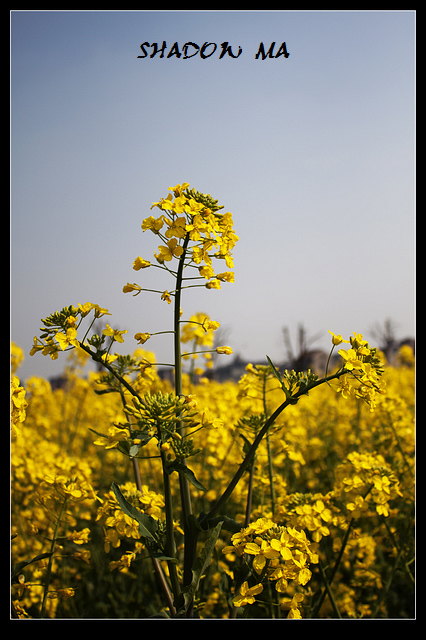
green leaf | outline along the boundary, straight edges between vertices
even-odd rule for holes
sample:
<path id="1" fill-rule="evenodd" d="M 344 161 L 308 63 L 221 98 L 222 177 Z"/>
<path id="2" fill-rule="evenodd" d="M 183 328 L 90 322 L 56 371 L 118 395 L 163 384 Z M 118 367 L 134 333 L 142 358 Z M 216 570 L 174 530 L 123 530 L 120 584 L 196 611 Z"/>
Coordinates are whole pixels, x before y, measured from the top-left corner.
<path id="1" fill-rule="evenodd" d="M 129 450 L 129 454 L 131 458 L 132 458 L 136 457 L 139 452 L 140 446 L 141 445 L 134 445 L 134 444 L 130 446 Z"/>
<path id="2" fill-rule="evenodd" d="M 155 535 L 158 529 L 158 524 L 156 520 L 140 511 L 125 499 L 118 486 L 114 481 L 112 484 L 112 488 L 121 508 L 124 512 L 127 515 L 138 522 L 139 526 L 139 532 L 142 537 L 147 538 L 153 541 L 156 541 Z"/>
<path id="3" fill-rule="evenodd" d="M 280 373 L 276 368 L 269 357 L 267 356 L 266 356 L 270 365 L 271 365 L 274 374 L 280 383 L 283 391 L 284 391 L 286 398 L 292 404 L 296 404 L 297 402 L 297 398 L 295 401 L 291 399 L 291 394 L 290 392 L 285 385 L 283 381 L 283 379 Z"/>
<path id="4" fill-rule="evenodd" d="M 25 567 L 33 563 L 46 558 L 50 557 L 52 554 L 52 552 L 47 552 L 38 555 L 33 558 L 29 561 L 22 561 L 18 563 L 13 566 L 11 575 L 12 579 L 16 577 Z"/>
<path id="5" fill-rule="evenodd" d="M 190 483 L 198 489 L 205 492 L 207 490 L 196 478 L 192 470 L 189 469 L 185 464 L 181 463 L 177 460 L 174 461 L 166 465 L 166 470 L 169 476 L 175 471 L 182 474 L 187 478 Z"/>
<path id="6" fill-rule="evenodd" d="M 199 555 L 194 562 L 192 569 L 192 581 L 188 586 L 184 588 L 183 592 L 184 603 L 178 613 L 179 616 L 184 616 L 193 599 L 195 594 L 198 590 L 201 577 L 211 562 L 211 557 L 222 527 L 222 522 L 219 522 L 216 527 L 210 530 L 206 539 L 204 546 Z"/>
<path id="7" fill-rule="evenodd" d="M 266 356 L 269 363 L 272 369 L 275 376 L 279 381 L 282 385 L 283 382 L 281 374 L 279 372 L 274 365 L 269 357 L 270 356 Z"/>
<path id="8" fill-rule="evenodd" d="M 154 552 L 156 553 L 152 553 L 152 557 L 158 560 L 159 561 L 163 561 L 172 562 L 173 564 L 177 564 L 178 562 L 179 561 L 175 558 L 170 556 L 165 555 L 161 552 Z"/>

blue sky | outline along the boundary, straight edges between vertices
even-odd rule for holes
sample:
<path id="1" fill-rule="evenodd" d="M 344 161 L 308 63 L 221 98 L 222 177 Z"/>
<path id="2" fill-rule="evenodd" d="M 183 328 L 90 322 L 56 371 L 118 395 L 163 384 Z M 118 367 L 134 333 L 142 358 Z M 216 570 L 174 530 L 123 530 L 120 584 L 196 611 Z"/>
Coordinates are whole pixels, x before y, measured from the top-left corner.
<path id="1" fill-rule="evenodd" d="M 141 232 L 141 221 L 150 214 L 151 203 L 166 195 L 168 188 L 184 181 L 200 191 L 213 194 L 232 213 L 239 240 L 234 250 L 235 284 L 223 284 L 221 291 L 186 290 L 183 300 L 184 318 L 202 310 L 221 323 L 224 339 L 240 356 L 257 362 L 267 354 L 278 363 L 286 357 L 282 329 L 287 326 L 295 340 L 297 323 L 303 323 L 309 335 L 324 335 L 314 346 L 329 349 L 328 329 L 347 337 L 356 330 L 372 341 L 373 326 L 391 318 L 400 338 L 414 335 L 415 131 L 415 13 L 411 11 L 153 12 L 15 12 L 11 12 L 11 337 L 27 354 L 20 377 L 57 375 L 64 368 L 65 356 L 55 361 L 28 353 L 44 317 L 66 305 L 90 301 L 110 309 L 113 327 L 129 330 L 121 352 L 134 352 L 134 333 L 172 328 L 172 308 L 150 292 L 134 297 L 121 291 L 127 281 L 154 288 L 170 288 L 172 283 L 159 269 L 134 272 L 131 264 L 138 255 L 151 260 L 158 244 L 154 235 Z M 166 56 L 174 43 L 217 43 L 217 51 L 208 58 L 138 58 L 141 43 L 167 42 Z M 171 361 L 171 341 L 167 335 L 154 337 L 145 346 L 156 353 L 159 361 Z M 276 42 L 275 53 L 284 40 L 290 56 L 256 61 L 259 44 Z M 243 50 L 239 58 L 219 57 L 223 41 Z"/>

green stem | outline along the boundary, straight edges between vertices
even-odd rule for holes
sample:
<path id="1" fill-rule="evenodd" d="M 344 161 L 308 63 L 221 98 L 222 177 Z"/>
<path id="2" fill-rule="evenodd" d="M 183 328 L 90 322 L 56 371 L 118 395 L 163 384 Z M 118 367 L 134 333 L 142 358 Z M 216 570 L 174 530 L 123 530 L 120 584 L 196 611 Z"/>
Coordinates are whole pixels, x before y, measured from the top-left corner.
<path id="1" fill-rule="evenodd" d="M 329 375 L 328 374 L 328 369 L 331 357 L 335 347 L 334 343 L 331 350 L 332 351 L 330 351 L 326 365 L 325 376 Z"/>
<path id="2" fill-rule="evenodd" d="M 180 331 L 180 316 L 181 296 L 183 272 L 185 256 L 189 241 L 189 234 L 186 234 L 183 245 L 182 244 L 183 252 L 181 256 L 180 256 L 178 269 L 176 277 L 176 286 L 174 306 L 174 350 L 175 372 L 175 392 L 176 396 L 182 395 L 182 367 L 181 354 Z"/>
<path id="3" fill-rule="evenodd" d="M 302 391 L 298 392 L 293 396 L 284 402 L 273 412 L 257 435 L 246 456 L 232 479 L 222 495 L 213 506 L 209 513 L 203 515 L 199 522 L 201 526 L 206 525 L 211 518 L 218 513 L 227 501 L 246 470 L 250 464 L 261 441 L 271 426 L 286 407 L 298 400 L 303 395 L 310 391 L 314 388 L 333 379 L 335 379 L 342 375 L 342 371 L 322 379 L 312 382 L 307 388 Z"/>
<path id="4" fill-rule="evenodd" d="M 325 585 L 325 591 L 329 598 L 333 608 L 336 617 L 340 619 L 342 617 L 337 606 L 333 593 L 331 589 L 330 583 L 327 579 L 322 562 L 319 559 L 319 568 L 321 576 Z"/>
<path id="5" fill-rule="evenodd" d="M 320 598 L 315 607 L 314 612 L 312 617 L 314 618 L 318 616 L 326 596 L 329 592 L 331 584 L 336 574 L 341 562 L 343 555 L 345 549 L 348 541 L 350 532 L 355 521 L 353 517 L 349 522 L 342 544 L 340 550 L 338 557 L 336 561 L 329 579 L 326 578 L 324 571 L 320 567 L 321 574 L 323 578 L 325 586 Z M 332 603 L 334 602 L 330 599 Z"/>
<path id="6" fill-rule="evenodd" d="M 273 516 L 275 513 L 275 490 L 273 478 L 273 473 L 272 456 L 271 449 L 270 436 L 269 431 L 266 434 L 267 449 L 268 457 L 268 469 L 270 488 L 271 508 Z M 268 414 L 266 396 L 266 391 L 267 375 L 264 375 L 263 380 L 263 405 L 265 417 L 268 418 Z"/>
<path id="7" fill-rule="evenodd" d="M 58 533 L 61 520 L 63 514 L 65 510 L 68 499 L 67 495 L 62 504 L 60 512 L 57 518 L 50 550 L 51 555 L 50 555 L 47 568 L 46 577 L 44 588 L 43 598 L 41 607 L 40 618 L 44 618 L 46 611 L 47 597 L 50 584 L 52 571 L 53 555 L 58 537 Z"/>
<path id="8" fill-rule="evenodd" d="M 163 480 L 165 504 L 166 528 L 166 540 L 165 549 L 166 555 L 172 558 L 175 558 L 175 545 L 174 534 L 173 511 L 173 505 L 171 491 L 170 476 L 167 472 L 166 467 L 166 454 L 161 451 L 161 458 L 163 470 Z M 181 593 L 177 572 L 176 565 L 174 561 L 168 561 L 169 574 L 175 603 L 177 603 Z"/>
<path id="9" fill-rule="evenodd" d="M 184 586 L 189 585 L 192 580 L 192 568 L 196 555 L 196 549 L 197 537 L 192 530 L 188 522 L 189 517 L 192 513 L 191 498 L 188 479 L 180 472 L 179 478 L 182 514 L 182 523 L 184 530 L 184 569 L 183 582 Z M 179 398 L 182 394 L 182 365 L 180 331 L 180 315 L 183 272 L 186 253 L 190 238 L 188 233 L 184 239 L 182 247 L 183 251 L 179 259 L 179 263 L 176 278 L 176 287 L 174 305 L 174 350 L 175 372 L 175 395 Z M 177 423 L 177 431 L 182 436 L 184 435 L 183 422 Z M 187 617 L 192 617 L 192 607 L 188 606 Z M 185 459 L 181 459 L 181 464 L 186 465 Z"/>
<path id="10" fill-rule="evenodd" d="M 314 610 L 314 615 L 311 617 L 315 617 L 318 615 L 327 594 L 329 594 L 330 587 L 334 579 L 339 567 L 342 560 L 343 556 L 349 537 L 352 527 L 355 522 L 355 518 L 351 518 L 348 525 L 338 556 L 329 579 L 327 580 L 324 572 L 320 569 L 323 579 L 325 579 L 325 588 L 322 593 L 320 598 Z M 370 492 L 373 485 L 371 485 L 363 496 L 364 500 Z M 330 600 L 333 606 L 333 601 L 330 597 Z"/>
<path id="11" fill-rule="evenodd" d="M 394 563 L 388 579 L 382 590 L 380 595 L 378 598 L 375 609 L 371 616 L 373 619 L 378 617 L 380 609 L 382 603 L 386 597 L 390 588 L 397 569 L 400 563 L 402 556 L 404 552 L 405 544 L 407 538 L 410 530 L 410 524 L 407 528 L 401 543 L 399 547 L 395 540 L 392 532 L 386 518 L 382 516 L 382 519 L 384 522 L 389 535 L 397 551 L 398 552 Z M 412 576 L 409 572 L 409 576 L 412 580 Z M 406 566 L 405 568 L 406 572 L 407 570 Z"/>
<path id="12" fill-rule="evenodd" d="M 245 519 L 244 526 L 247 527 L 249 526 L 251 517 L 252 502 L 253 492 L 254 470 L 254 464 L 250 469 L 247 495 L 246 510 L 245 515 Z"/>
<path id="13" fill-rule="evenodd" d="M 398 553 L 388 579 L 382 590 L 382 591 L 377 601 L 375 609 L 371 616 L 373 619 L 377 618 L 383 601 L 385 598 L 390 588 L 396 571 L 400 562 L 403 552 L 403 546 L 401 546 Z"/>

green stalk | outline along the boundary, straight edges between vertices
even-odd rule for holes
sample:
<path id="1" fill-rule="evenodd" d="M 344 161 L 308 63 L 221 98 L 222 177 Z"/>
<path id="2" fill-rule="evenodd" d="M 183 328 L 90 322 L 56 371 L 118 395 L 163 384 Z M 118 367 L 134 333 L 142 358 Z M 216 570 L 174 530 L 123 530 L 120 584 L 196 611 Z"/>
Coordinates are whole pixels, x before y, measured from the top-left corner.
<path id="1" fill-rule="evenodd" d="M 165 547 L 166 555 L 175 559 L 175 546 L 173 520 L 173 505 L 171 491 L 170 476 L 167 472 L 166 467 L 166 454 L 161 451 L 161 458 L 163 470 L 163 480 L 165 504 L 166 526 L 166 543 Z M 168 561 L 168 565 L 170 578 L 176 604 L 181 594 L 181 591 L 177 574 L 176 565 L 173 561 Z"/>
<path id="2" fill-rule="evenodd" d="M 298 392 L 284 402 L 273 412 L 257 435 L 247 454 L 228 486 L 209 512 L 202 517 L 199 522 L 200 526 L 206 525 L 211 518 L 218 513 L 227 501 L 244 473 L 247 469 L 254 456 L 257 449 L 262 439 L 268 431 L 268 430 L 285 408 L 299 399 L 303 395 L 320 385 L 343 375 L 341 371 L 322 379 L 312 382 L 306 389 Z"/>
<path id="3" fill-rule="evenodd" d="M 329 598 L 333 608 L 336 617 L 340 619 L 342 617 L 339 610 L 332 591 L 331 588 L 330 583 L 327 579 L 322 562 L 319 559 L 319 568 L 321 576 L 325 585 L 325 590 Z"/>
<path id="4" fill-rule="evenodd" d="M 270 437 L 269 430 L 266 434 L 267 449 L 268 457 L 268 468 L 270 488 L 271 508 L 273 516 L 275 513 L 275 489 L 273 479 L 273 472 L 272 459 Z M 266 390 L 267 374 L 265 374 L 263 378 L 263 404 L 265 417 L 268 418 L 267 404 L 266 399 Z"/>
<path id="5" fill-rule="evenodd" d="M 189 241 L 189 234 L 186 234 L 183 245 L 182 244 L 183 252 L 179 259 L 178 271 L 176 275 L 176 285 L 174 309 L 174 344 L 175 378 L 175 392 L 176 396 L 182 395 L 182 367 L 181 354 L 180 331 L 180 316 L 181 296 L 183 272 L 186 253 Z"/>
<path id="6" fill-rule="evenodd" d="M 391 571 L 388 579 L 382 590 L 380 595 L 377 601 L 375 609 L 371 616 L 374 620 L 378 617 L 381 605 L 387 594 L 391 586 L 394 577 L 402 556 L 404 549 L 402 545 L 399 550 Z"/>
<path id="7" fill-rule="evenodd" d="M 349 522 L 340 550 L 338 557 L 336 561 L 329 579 L 328 580 L 324 571 L 321 565 L 320 569 L 321 575 L 325 585 L 325 587 L 315 607 L 312 617 L 315 618 L 318 616 L 321 608 L 325 599 L 326 595 L 330 595 L 331 590 L 330 587 L 336 574 L 341 562 L 343 555 L 345 549 L 348 541 L 350 532 L 355 521 L 353 517 Z M 333 606 L 333 599 L 331 596 L 330 600 Z"/>
<path id="8" fill-rule="evenodd" d="M 400 547 L 396 542 L 386 518 L 382 516 L 381 518 L 384 522 L 388 533 L 397 551 L 397 555 L 388 579 L 381 592 L 378 598 L 375 609 L 371 617 L 374 619 L 378 617 L 381 605 L 387 595 L 392 583 L 396 570 L 397 570 L 404 552 L 405 542 L 408 536 L 410 528 L 410 525 L 408 525 Z M 410 578 L 414 583 L 413 577 L 410 572 L 408 574 Z M 404 568 L 407 572 L 407 567 Z"/>
<path id="9" fill-rule="evenodd" d="M 329 595 L 333 608 L 336 606 L 331 595 L 330 594 L 331 590 L 330 588 L 342 560 L 352 527 L 355 522 L 355 518 L 351 518 L 348 525 L 338 556 L 329 579 L 327 580 L 325 572 L 320 567 L 320 571 L 325 584 L 325 588 L 314 610 L 314 615 L 311 617 L 315 617 L 318 615 L 326 595 Z M 373 485 L 372 484 L 363 496 L 364 500 L 371 490 Z"/>
<path id="10" fill-rule="evenodd" d="M 51 579 L 52 567 L 53 559 L 53 555 L 58 537 L 58 533 L 61 520 L 63 514 L 65 510 L 68 499 L 68 497 L 66 496 L 63 503 L 58 517 L 56 523 L 50 550 L 51 555 L 50 555 L 47 568 L 46 577 L 44 588 L 43 598 L 41 607 L 40 618 L 44 618 L 46 611 L 47 597 Z"/>
<path id="11" fill-rule="evenodd" d="M 182 283 L 183 271 L 187 248 L 189 241 L 189 234 L 187 234 L 184 240 L 183 247 L 183 252 L 180 257 L 176 280 L 175 306 L 174 311 L 174 349 L 175 371 L 175 395 L 179 398 L 182 394 L 182 363 L 181 352 L 180 329 L 180 312 Z M 185 528 L 186 526 L 187 518 L 192 513 L 192 509 L 188 481 L 185 476 L 179 474 L 181 490 L 181 495 L 183 515 L 183 522 Z M 183 437 L 183 422 L 177 423 L 177 431 Z M 181 463 L 185 464 L 184 458 Z"/>
<path id="12" fill-rule="evenodd" d="M 197 536 L 193 530 L 189 527 L 188 519 L 192 512 L 191 497 L 188 479 L 180 472 L 179 478 L 182 514 L 182 522 L 184 530 L 184 568 L 183 583 L 185 587 L 190 584 L 192 580 L 192 568 L 196 555 Z M 183 272 L 186 253 L 190 238 L 187 232 L 182 246 L 183 251 L 179 259 L 179 263 L 176 278 L 176 286 L 174 308 L 174 350 L 175 372 L 175 395 L 179 398 L 182 394 L 182 365 L 180 331 L 180 312 Z M 184 435 L 183 422 L 177 422 L 177 432 L 182 436 Z M 192 617 L 192 605 L 187 608 L 187 617 Z M 181 464 L 186 465 L 185 459 L 181 459 Z"/>

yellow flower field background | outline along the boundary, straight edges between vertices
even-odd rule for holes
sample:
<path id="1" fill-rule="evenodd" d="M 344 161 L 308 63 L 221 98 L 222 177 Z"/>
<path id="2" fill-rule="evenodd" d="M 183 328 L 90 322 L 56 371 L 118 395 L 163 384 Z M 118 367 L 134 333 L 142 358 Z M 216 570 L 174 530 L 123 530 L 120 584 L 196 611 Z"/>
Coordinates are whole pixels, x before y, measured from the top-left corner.
<path id="1" fill-rule="evenodd" d="M 231 214 L 221 213 L 216 201 L 184 184 L 175 186 L 167 197 L 153 204 L 162 214 L 146 218 L 141 226 L 162 243 L 155 252 L 155 263 L 138 256 L 132 265 L 135 271 L 157 267 L 167 270 L 177 284 L 159 293 L 166 305 L 174 302 L 174 370 L 166 378 L 146 344 L 151 335 L 142 326 L 127 357 L 114 353 L 114 343 L 133 339 L 116 329 L 107 309 L 90 302 L 69 307 L 44 319 L 44 333 L 34 340 L 32 355 L 64 358 L 64 376 L 59 387 L 40 377 L 19 378 L 19 366 L 25 356 L 18 345 L 12 344 L 11 540 L 12 567 L 12 617 L 21 619 L 54 618 L 141 618 L 154 617 L 307 619 L 346 618 L 414 618 L 415 414 L 414 406 L 415 374 L 413 349 L 404 345 L 392 365 L 359 334 L 344 337 L 331 332 L 330 351 L 339 358 L 330 358 L 326 371 L 280 371 L 271 359 L 264 365 L 249 365 L 240 380 L 216 381 L 215 369 L 233 350 L 228 346 L 215 346 L 214 334 L 220 323 L 201 312 L 185 319 L 183 290 L 189 281 L 205 290 L 233 283 L 232 248 L 236 241 Z M 138 283 L 127 283 L 122 291 L 136 296 L 145 291 Z M 225 260 L 227 270 L 214 268 L 214 260 Z M 101 333 L 94 333 L 98 319 L 105 321 Z M 87 371 L 90 358 L 98 369 Z"/>

